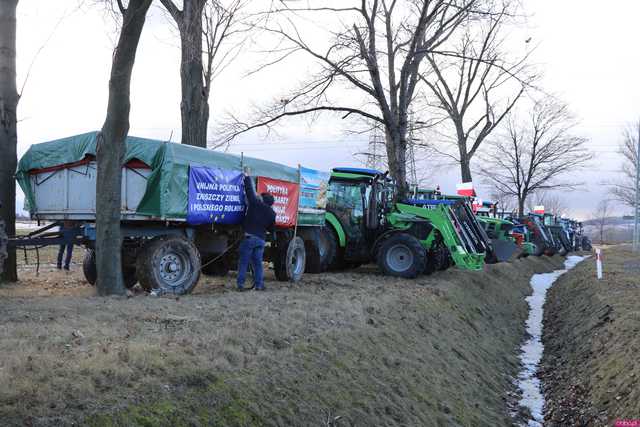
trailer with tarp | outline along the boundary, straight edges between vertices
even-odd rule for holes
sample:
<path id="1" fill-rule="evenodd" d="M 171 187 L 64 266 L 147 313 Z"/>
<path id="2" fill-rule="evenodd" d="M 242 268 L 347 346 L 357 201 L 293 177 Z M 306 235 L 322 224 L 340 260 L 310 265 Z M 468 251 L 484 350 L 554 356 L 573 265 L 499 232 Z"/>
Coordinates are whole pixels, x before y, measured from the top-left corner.
<path id="1" fill-rule="evenodd" d="M 190 292 L 198 281 L 200 274 L 224 275 L 237 264 L 237 246 L 244 236 L 241 225 L 245 209 L 243 171 L 248 171 L 258 192 L 267 191 L 275 196 L 276 230 L 268 241 L 265 257 L 273 266 L 277 280 L 298 281 L 303 272 L 319 272 L 320 259 L 319 230 L 324 224 L 327 173 L 306 168 L 295 168 L 264 160 L 168 142 L 130 136 L 126 140 L 126 149 L 122 170 L 121 206 L 122 256 L 124 281 L 126 286 L 140 285 L 150 291 L 154 289 L 177 294 Z M 93 284 L 96 279 L 95 254 L 96 179 L 97 175 L 96 151 L 97 131 L 33 145 L 19 161 L 16 177 L 25 195 L 25 208 L 34 220 L 48 225 L 27 235 L 9 239 L 9 245 L 22 248 L 69 242 L 85 246 L 87 250 L 83 266 L 86 279 Z M 64 223 L 75 232 L 64 235 L 55 229 Z"/>

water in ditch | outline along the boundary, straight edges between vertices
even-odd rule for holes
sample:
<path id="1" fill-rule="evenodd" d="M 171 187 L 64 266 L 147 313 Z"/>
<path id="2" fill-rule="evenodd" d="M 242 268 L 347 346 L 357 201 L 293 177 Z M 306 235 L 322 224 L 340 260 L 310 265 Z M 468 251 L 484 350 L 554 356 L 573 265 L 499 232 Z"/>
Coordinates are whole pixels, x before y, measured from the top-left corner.
<path id="1" fill-rule="evenodd" d="M 554 271 L 550 273 L 537 274 L 532 277 L 530 282 L 533 289 L 532 295 L 526 298 L 529 305 L 529 316 L 526 322 L 526 328 L 529 338 L 522 346 L 520 359 L 522 368 L 517 381 L 522 397 L 518 405 L 529 409 L 532 417 L 528 422 L 529 427 L 543 426 L 544 397 L 541 390 L 540 381 L 536 375 L 537 369 L 543 354 L 543 345 L 541 340 L 543 315 L 543 308 L 547 291 L 560 276 L 574 267 L 586 258 L 579 256 L 568 256 L 565 262 L 565 269 Z"/>

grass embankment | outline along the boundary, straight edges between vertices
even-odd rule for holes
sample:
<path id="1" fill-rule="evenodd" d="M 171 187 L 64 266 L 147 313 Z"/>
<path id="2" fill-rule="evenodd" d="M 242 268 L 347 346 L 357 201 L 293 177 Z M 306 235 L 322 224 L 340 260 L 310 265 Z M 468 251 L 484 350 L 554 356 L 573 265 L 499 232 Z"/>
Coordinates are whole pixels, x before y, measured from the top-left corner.
<path id="1" fill-rule="evenodd" d="M 611 425 L 617 419 L 640 419 L 640 257 L 625 246 L 609 247 L 604 252 L 604 280 L 596 280 L 595 257 L 580 264 L 569 274 L 562 276 L 549 292 L 545 310 L 543 338 L 545 349 L 542 365 L 542 378 L 547 402 L 546 421 L 551 425 Z"/>
<path id="2" fill-rule="evenodd" d="M 410 281 L 383 277 L 368 265 L 353 272 L 306 276 L 299 285 L 280 284 L 269 273 L 266 292 L 237 293 L 229 291 L 233 278 L 203 280 L 192 295 L 176 299 L 139 296 L 127 299 L 93 297 L 75 273 L 60 278 L 50 269 L 27 283 L 0 287 L 0 415 L 3 425 L 162 425 L 346 425 L 445 425 L 486 426 L 511 425 L 506 394 L 514 389 L 512 379 L 518 372 L 518 352 L 528 311 L 524 297 L 530 293 L 530 274 L 557 269 L 562 260 L 543 257 L 490 266 L 483 272 L 448 271 Z M 36 291 L 42 279 L 50 277 L 46 291 Z M 64 277 L 68 286 L 56 285 Z"/>

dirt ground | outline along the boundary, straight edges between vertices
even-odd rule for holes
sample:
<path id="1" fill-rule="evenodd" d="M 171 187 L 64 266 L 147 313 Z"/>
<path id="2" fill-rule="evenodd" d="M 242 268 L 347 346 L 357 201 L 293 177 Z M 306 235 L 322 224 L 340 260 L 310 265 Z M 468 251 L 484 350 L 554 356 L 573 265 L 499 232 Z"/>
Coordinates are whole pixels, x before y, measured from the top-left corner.
<path id="1" fill-rule="evenodd" d="M 543 339 L 545 347 L 541 374 L 547 403 L 546 418 L 548 425 L 611 426 L 617 420 L 640 420 L 640 255 L 632 253 L 628 246 L 613 246 L 604 249 L 604 280 L 596 280 L 595 262 L 593 258 L 580 264 L 569 274 L 562 276 L 550 290 L 545 308 Z"/>
<path id="2" fill-rule="evenodd" d="M 140 292 L 132 297 L 98 297 L 82 279 L 79 264 L 73 264 L 71 273 L 57 271 L 52 264 L 42 266 L 38 277 L 31 265 L 21 265 L 21 283 L 0 286 L 0 417 L 3 425 L 94 425 L 98 426 L 159 425 L 294 425 L 298 426 L 443 425 L 486 426 L 512 425 L 509 394 L 513 395 L 519 348 L 524 332 L 530 274 L 559 268 L 562 259 L 542 257 L 489 266 L 482 272 L 467 272 L 453 269 L 411 281 L 380 276 L 372 265 L 351 272 L 305 276 L 301 284 L 277 283 L 270 271 L 267 275 L 267 292 L 233 292 L 233 274 L 224 279 L 203 278 L 192 295 L 181 297 L 152 297 Z"/>

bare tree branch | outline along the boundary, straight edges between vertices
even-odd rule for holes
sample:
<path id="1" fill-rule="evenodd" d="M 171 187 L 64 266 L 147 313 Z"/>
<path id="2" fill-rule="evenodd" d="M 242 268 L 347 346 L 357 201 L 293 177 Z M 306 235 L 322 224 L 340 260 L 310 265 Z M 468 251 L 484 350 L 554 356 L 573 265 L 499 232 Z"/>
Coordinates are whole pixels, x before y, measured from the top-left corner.
<path id="1" fill-rule="evenodd" d="M 264 32 L 278 38 L 272 51 L 277 54 L 276 58 L 271 57 L 260 68 L 276 65 L 296 54 L 305 55 L 316 68 L 305 81 L 278 102 L 259 111 L 253 125 L 248 125 L 239 120 L 226 126 L 225 131 L 234 133 L 224 136 L 222 142 L 228 142 L 241 133 L 264 126 L 270 126 L 281 118 L 321 112 L 345 112 L 344 117 L 359 116 L 382 123 L 386 142 L 386 149 L 390 171 L 402 189 L 406 186 L 406 153 L 408 144 L 409 116 L 418 94 L 417 87 L 420 82 L 421 66 L 429 53 L 443 45 L 473 14 L 491 11 L 484 6 L 492 3 L 481 0 L 348 0 L 333 3 L 325 0 L 308 0 L 304 2 L 292 0 L 282 0 L 270 11 L 271 19 L 262 26 Z M 308 35 L 307 22 L 315 22 L 321 19 L 307 19 L 311 17 L 326 18 L 336 26 L 330 31 L 331 39 L 327 45 L 317 46 Z M 344 89 L 351 90 L 352 96 L 344 97 Z"/>
<path id="2" fill-rule="evenodd" d="M 502 194 L 508 194 L 517 198 L 519 213 L 523 214 L 529 196 L 548 190 L 577 188 L 582 183 L 565 178 L 585 166 L 593 155 L 585 148 L 586 140 L 572 134 L 576 122 L 565 104 L 550 98 L 544 98 L 535 102 L 526 120 L 519 119 L 516 112 L 511 112 L 505 126 L 505 134 L 490 142 L 488 151 L 482 156 L 482 166 L 478 171 L 484 178 L 485 182 Z"/>
<path id="3" fill-rule="evenodd" d="M 468 24 L 465 31 L 452 49 L 438 49 L 427 53 L 430 74 L 422 73 L 420 77 L 435 98 L 435 107 L 441 110 L 449 117 L 453 132 L 456 136 L 454 143 L 458 155 L 463 183 L 471 180 L 471 161 L 482 144 L 497 128 L 521 98 L 526 88 L 530 87 L 537 76 L 531 73 L 526 63 L 530 52 L 515 61 L 510 61 L 507 54 L 502 50 L 504 26 L 507 20 L 515 14 L 515 2 L 505 1 L 499 9 Z"/>

